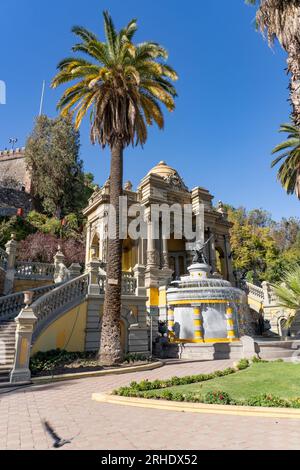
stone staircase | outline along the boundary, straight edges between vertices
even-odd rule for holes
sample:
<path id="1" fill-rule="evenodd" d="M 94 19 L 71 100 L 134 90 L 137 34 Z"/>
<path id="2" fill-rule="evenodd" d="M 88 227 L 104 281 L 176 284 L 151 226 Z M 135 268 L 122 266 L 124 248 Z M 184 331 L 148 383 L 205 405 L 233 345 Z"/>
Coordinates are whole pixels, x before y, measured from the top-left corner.
<path id="1" fill-rule="evenodd" d="M 14 321 L 4 321 L 0 323 L 0 384 L 3 383 L 9 382 L 9 375 L 11 370 L 13 366 L 15 353 L 15 335 L 16 325 Z"/>
<path id="2" fill-rule="evenodd" d="M 259 348 L 259 355 L 262 359 L 269 360 L 282 358 L 295 358 L 300 361 L 300 340 L 296 338 L 294 339 L 291 338 L 290 340 L 271 340 L 273 339 L 265 340 L 256 340 Z"/>

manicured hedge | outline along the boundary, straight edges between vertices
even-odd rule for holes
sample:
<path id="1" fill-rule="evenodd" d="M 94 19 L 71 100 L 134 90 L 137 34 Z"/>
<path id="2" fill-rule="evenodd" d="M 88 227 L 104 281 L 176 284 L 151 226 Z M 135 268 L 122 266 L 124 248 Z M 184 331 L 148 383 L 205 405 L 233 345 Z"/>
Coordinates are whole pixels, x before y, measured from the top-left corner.
<path id="1" fill-rule="evenodd" d="M 129 387 L 123 387 L 113 392 L 113 394 L 126 397 L 132 397 L 182 402 L 215 404 L 245 406 L 270 407 L 293 408 L 300 408 L 300 397 L 289 399 L 285 399 L 269 394 L 263 394 L 251 397 L 245 400 L 237 400 L 232 398 L 227 392 L 220 390 L 214 390 L 210 391 L 205 394 L 187 393 L 170 389 L 170 387 L 199 383 L 211 380 L 218 377 L 224 377 L 245 369 L 249 367 L 251 363 L 247 360 L 243 359 L 237 364 L 236 369 L 230 368 L 212 373 L 208 374 L 204 374 L 182 377 L 176 377 L 166 380 L 158 380 L 152 381 L 144 380 L 140 383 L 132 382 Z M 269 362 L 257 359 L 252 362 Z M 157 390 L 163 390 L 158 397 Z M 281 360 L 276 362 L 282 362 Z"/>

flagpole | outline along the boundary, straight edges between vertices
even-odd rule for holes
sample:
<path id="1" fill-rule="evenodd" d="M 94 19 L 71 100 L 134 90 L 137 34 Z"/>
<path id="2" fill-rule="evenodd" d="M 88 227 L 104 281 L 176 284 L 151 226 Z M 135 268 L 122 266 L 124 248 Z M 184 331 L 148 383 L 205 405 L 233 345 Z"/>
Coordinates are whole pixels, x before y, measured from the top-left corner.
<path id="1" fill-rule="evenodd" d="M 43 115 L 42 114 L 43 106 L 44 99 L 45 89 L 45 79 L 43 82 L 42 88 L 42 92 L 40 104 L 39 116 Z"/>

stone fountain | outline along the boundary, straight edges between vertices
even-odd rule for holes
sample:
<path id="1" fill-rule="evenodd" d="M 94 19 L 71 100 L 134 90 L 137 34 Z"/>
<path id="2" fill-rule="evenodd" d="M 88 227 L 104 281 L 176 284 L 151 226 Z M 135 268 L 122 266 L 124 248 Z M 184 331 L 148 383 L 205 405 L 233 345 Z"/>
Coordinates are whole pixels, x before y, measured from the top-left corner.
<path id="1" fill-rule="evenodd" d="M 219 275 L 211 276 L 211 268 L 208 264 L 204 255 L 204 245 L 196 252 L 192 265 L 188 268 L 189 274 L 181 277 L 179 281 L 174 281 L 167 292 L 169 341 L 173 346 L 177 345 L 178 353 L 181 358 L 192 359 L 207 359 L 238 358 L 242 357 L 242 344 L 239 339 L 244 335 L 243 326 L 247 303 L 244 292 L 236 288 L 232 287 L 231 283 L 223 279 Z"/>

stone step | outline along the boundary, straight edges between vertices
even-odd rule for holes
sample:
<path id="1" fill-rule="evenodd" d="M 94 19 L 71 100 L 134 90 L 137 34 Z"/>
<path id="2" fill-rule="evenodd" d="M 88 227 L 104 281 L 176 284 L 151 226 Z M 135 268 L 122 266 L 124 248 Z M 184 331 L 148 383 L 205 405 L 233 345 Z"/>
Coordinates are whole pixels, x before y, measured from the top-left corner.
<path id="1" fill-rule="evenodd" d="M 12 364 L 9 364 L 5 365 L 0 365 L 0 375 L 8 373 L 12 368 Z"/>
<path id="2" fill-rule="evenodd" d="M 0 364 L 5 364 L 9 362 L 13 362 L 14 360 L 14 356 L 15 358 L 14 354 L 9 354 L 11 355 L 6 355 L 0 356 Z"/>

